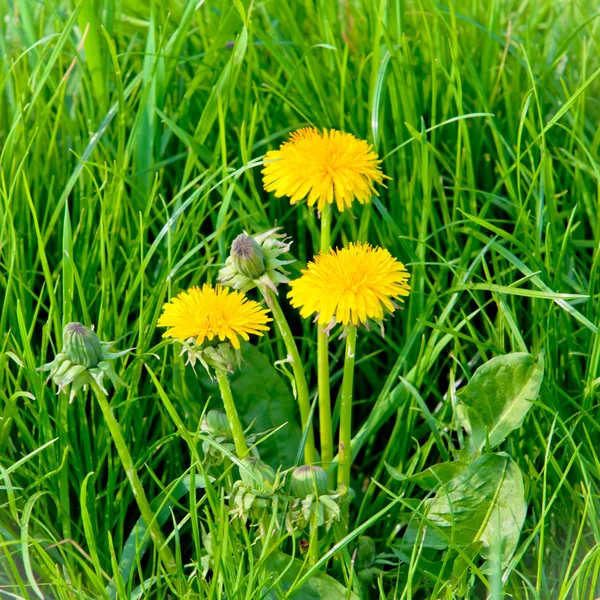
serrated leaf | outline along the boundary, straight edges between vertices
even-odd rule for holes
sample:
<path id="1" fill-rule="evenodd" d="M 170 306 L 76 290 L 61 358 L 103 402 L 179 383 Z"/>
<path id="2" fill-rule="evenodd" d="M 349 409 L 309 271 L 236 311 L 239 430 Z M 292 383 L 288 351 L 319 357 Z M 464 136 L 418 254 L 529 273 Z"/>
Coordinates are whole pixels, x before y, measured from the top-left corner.
<path id="1" fill-rule="evenodd" d="M 536 356 L 519 352 L 493 358 L 477 369 L 469 383 L 458 392 L 457 416 L 461 425 L 467 432 L 475 449 L 480 452 L 488 443 L 490 449 L 498 445 L 513 431 L 521 426 L 531 404 L 538 396 L 544 372 L 543 354 Z"/>
<path id="2" fill-rule="evenodd" d="M 521 472 L 516 464 L 504 453 L 482 455 L 457 476 L 439 488 L 434 498 L 424 501 L 422 511 L 425 515 L 424 521 L 417 515 L 410 522 L 404 537 L 404 543 L 413 544 L 422 540 L 424 546 L 441 550 L 450 546 L 464 548 L 481 542 L 483 558 L 491 558 L 494 549 L 499 549 L 500 561 L 505 566 L 515 551 L 526 514 L 526 506 Z"/>

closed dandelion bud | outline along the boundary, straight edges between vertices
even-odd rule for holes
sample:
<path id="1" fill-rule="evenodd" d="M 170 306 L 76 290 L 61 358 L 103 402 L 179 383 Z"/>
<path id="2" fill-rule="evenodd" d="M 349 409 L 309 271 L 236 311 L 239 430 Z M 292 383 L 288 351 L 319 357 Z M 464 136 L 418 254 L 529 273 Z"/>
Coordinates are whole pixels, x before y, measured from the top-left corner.
<path id="1" fill-rule="evenodd" d="M 49 378 L 58 386 L 59 391 L 65 392 L 70 388 L 71 401 L 78 390 L 88 385 L 93 381 L 106 393 L 103 382 L 106 375 L 114 385 L 126 385 L 120 378 L 114 370 L 111 361 L 130 352 L 132 348 L 119 352 L 111 352 L 112 343 L 101 341 L 93 331 L 80 323 L 74 322 L 66 325 L 63 330 L 63 350 L 56 355 L 52 361 L 39 367 L 38 370 L 50 372 Z"/>
<path id="2" fill-rule="evenodd" d="M 204 420 L 203 427 L 207 432 L 216 437 L 222 437 L 226 439 L 231 439 L 232 435 L 231 428 L 226 414 L 216 410 L 211 410 L 205 415 Z"/>
<path id="3" fill-rule="evenodd" d="M 246 457 L 242 459 L 242 467 L 240 467 L 240 472 L 242 483 L 246 488 L 266 492 L 272 491 L 276 478 L 276 473 L 271 467 L 262 461 L 253 457 Z"/>
<path id="4" fill-rule="evenodd" d="M 236 269 L 243 275 L 251 279 L 258 279 L 265 273 L 265 257 L 261 247 L 254 238 L 250 236 L 246 233 L 242 233 L 234 239 L 231 249 L 231 256 Z"/>
<path id="5" fill-rule="evenodd" d="M 295 469 L 292 474 L 291 485 L 292 494 L 297 498 L 304 498 L 310 494 L 314 494 L 320 496 L 327 494 L 328 490 L 328 477 L 324 469 L 318 466 L 309 465 L 305 465 Z"/>
<path id="6" fill-rule="evenodd" d="M 367 536 L 359 536 L 356 552 L 355 565 L 355 569 L 359 571 L 367 569 L 373 565 L 376 555 L 376 551 L 375 544 L 372 538 Z"/>
<path id="7" fill-rule="evenodd" d="M 236 237 L 232 245 L 230 254 L 226 261 L 225 267 L 219 272 L 219 281 L 235 289 L 245 292 L 256 287 L 263 288 L 268 287 L 276 293 L 278 284 L 287 284 L 289 280 L 283 267 L 295 261 L 281 259 L 282 255 L 288 253 L 292 242 L 283 234 L 278 233 L 278 229 L 272 229 L 261 234 L 252 236 L 245 232 Z"/>
<path id="8" fill-rule="evenodd" d="M 103 358 L 103 351 L 101 343 L 95 332 L 80 323 L 74 322 L 66 325 L 63 331 L 63 337 L 64 351 L 68 359 L 74 364 L 89 368 L 95 367 Z"/>

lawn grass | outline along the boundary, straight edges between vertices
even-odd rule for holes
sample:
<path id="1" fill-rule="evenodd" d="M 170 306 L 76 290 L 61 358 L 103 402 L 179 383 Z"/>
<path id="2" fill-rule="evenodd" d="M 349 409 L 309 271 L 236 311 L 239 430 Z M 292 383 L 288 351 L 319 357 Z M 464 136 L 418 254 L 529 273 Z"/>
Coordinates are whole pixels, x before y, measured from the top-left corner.
<path id="1" fill-rule="evenodd" d="M 528 509 L 517 552 L 499 580 L 474 569 L 462 591 L 467 598 L 592 599 L 600 595 L 599 314 L 600 173 L 598 19 L 593 3 L 542 0 L 439 3 L 361 0 L 137 2 L 133 0 L 70 3 L 0 0 L 0 325 L 0 589 L 6 597 L 105 598 L 259 598 L 272 583 L 273 549 L 266 542 L 257 557 L 248 535 L 242 550 L 219 482 L 204 477 L 196 433 L 203 409 L 218 398 L 217 383 L 186 370 L 176 350 L 162 342 L 156 323 L 163 303 L 182 289 L 216 279 L 235 235 L 281 226 L 294 240 L 294 277 L 320 247 L 316 212 L 263 192 L 260 158 L 300 126 L 336 127 L 372 142 L 390 179 L 371 204 L 333 216 L 333 244 L 359 239 L 383 246 L 410 268 L 412 293 L 402 312 L 387 322 L 385 334 L 359 332 L 355 383 L 353 501 L 349 532 L 374 538 L 379 553 L 389 555 L 388 575 L 357 583 L 351 560 L 352 535 L 336 549 L 336 560 L 318 562 L 363 598 L 455 598 L 460 594 L 450 577 L 426 578 L 416 559 L 400 565 L 389 547 L 406 523 L 407 499 L 422 495 L 412 482 L 391 479 L 385 463 L 408 475 L 440 461 L 458 445 L 453 408 L 455 393 L 484 361 L 510 351 L 545 352 L 542 392 L 523 424 L 502 446 L 523 471 Z M 57 395 L 36 369 L 62 348 L 62 325 L 74 320 L 95 326 L 100 338 L 135 351 L 115 364 L 127 385 L 110 398 L 148 496 L 166 509 L 162 514 L 179 567 L 171 577 L 161 577 L 156 553 L 136 551 L 134 526 L 140 516 L 104 419 L 91 394 Z M 314 330 L 281 298 L 310 375 L 311 399 L 317 386 Z M 261 338 L 255 360 L 271 364 L 286 355 L 276 336 Z M 343 344 L 330 344 L 333 399 L 338 395 L 343 367 Z M 200 577 L 208 534 L 218 547 L 210 579 Z M 133 567 L 130 578 L 118 573 L 124 547 Z M 293 460 L 297 449 L 283 446 L 272 452 Z M 251 421 L 253 398 L 246 398 L 246 418 Z"/>

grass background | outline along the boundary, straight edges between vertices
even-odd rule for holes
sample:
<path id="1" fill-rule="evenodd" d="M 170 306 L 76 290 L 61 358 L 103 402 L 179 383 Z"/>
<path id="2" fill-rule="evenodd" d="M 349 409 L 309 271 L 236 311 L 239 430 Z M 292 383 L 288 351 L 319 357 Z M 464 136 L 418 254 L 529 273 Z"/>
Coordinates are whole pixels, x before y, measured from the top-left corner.
<path id="1" fill-rule="evenodd" d="M 355 526 L 366 521 L 381 553 L 396 536 L 399 515 L 376 516 L 393 495 L 415 495 L 412 485 L 388 480 L 384 460 L 407 474 L 439 461 L 457 444 L 451 427 L 453 391 L 485 360 L 510 350 L 545 351 L 545 378 L 541 396 L 521 429 L 505 445 L 524 473 L 529 510 L 519 549 L 500 582 L 488 582 L 493 598 L 596 598 L 600 565 L 598 380 L 600 355 L 598 332 L 599 152 L 598 15 L 593 3 L 541 0 L 438 3 L 364 0 L 149 2 L 107 0 L 72 3 L 0 0 L 0 405 L 0 504 L 3 594 L 35 598 L 34 578 L 50 598 L 100 598 L 115 571 L 124 541 L 139 515 L 101 415 L 91 398 L 56 396 L 34 369 L 60 350 L 62 325 L 72 319 L 95 325 L 100 337 L 137 350 L 117 365 L 129 385 L 111 400 L 151 499 L 190 472 L 194 451 L 181 438 L 144 365 L 148 364 L 192 431 L 213 387 L 191 383 L 171 349 L 161 346 L 155 323 L 164 300 L 184 287 L 215 279 L 231 241 L 241 230 L 262 231 L 277 224 L 294 237 L 295 273 L 319 246 L 316 214 L 268 197 L 261 188 L 260 157 L 298 127 L 309 124 L 347 130 L 374 143 L 390 181 L 373 204 L 334 218 L 336 244 L 359 238 L 385 246 L 411 269 L 413 292 L 403 312 L 387 323 L 385 340 L 374 333 L 360 335 L 355 415 Z M 263 565 L 237 554 L 218 492 L 188 497 L 173 515 L 182 568 L 171 581 L 152 580 L 157 564 L 151 555 L 137 562 L 134 576 L 120 588 L 121 597 L 259 597 L 267 574 Z M 362 591 L 366 598 L 454 598 L 451 581 L 427 582 L 414 563 Z M 195 516 L 224 543 L 214 579 L 204 583 L 193 575 L 203 541 Z M 313 328 L 286 307 L 316 387 Z M 259 349 L 272 361 L 284 356 L 273 336 L 260 341 Z M 341 348 L 332 345 L 333 384 L 339 386 Z M 486 597 L 479 577 L 473 576 L 466 594 L 471 598 Z M 144 580 L 153 585 L 151 593 L 136 587 Z"/>

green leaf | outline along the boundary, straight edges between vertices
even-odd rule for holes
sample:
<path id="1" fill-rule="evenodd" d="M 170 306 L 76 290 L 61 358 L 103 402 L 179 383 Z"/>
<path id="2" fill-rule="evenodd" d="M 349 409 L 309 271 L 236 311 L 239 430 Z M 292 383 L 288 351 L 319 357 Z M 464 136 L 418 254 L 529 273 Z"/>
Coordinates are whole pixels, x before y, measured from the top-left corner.
<path id="1" fill-rule="evenodd" d="M 447 483 L 450 480 L 455 477 L 467 467 L 468 463 L 461 460 L 456 460 L 439 463 L 411 476 L 406 476 L 396 469 L 387 463 L 385 463 L 386 468 L 391 478 L 398 481 L 407 481 L 415 483 L 424 489 L 429 490 L 436 489 L 439 485 Z"/>
<path id="2" fill-rule="evenodd" d="M 481 451 L 488 442 L 490 449 L 498 445 L 514 430 L 519 428 L 531 406 L 531 402 L 537 398 L 541 384 L 544 370 L 543 355 L 534 356 L 530 354 L 518 352 L 509 354 L 491 359 L 477 370 L 470 381 L 458 394 L 459 403 L 457 407 L 457 413 L 460 424 L 470 434 L 472 443 L 476 450 Z"/>
<path id="3" fill-rule="evenodd" d="M 409 524 L 404 539 L 405 543 L 412 544 L 423 539 L 424 546 L 441 550 L 451 546 L 465 549 L 475 543 L 480 543 L 482 547 L 481 554 L 485 559 L 496 558 L 503 566 L 508 563 L 516 548 L 526 514 L 526 506 L 522 476 L 518 466 L 504 453 L 482 455 L 457 476 L 441 487 L 433 498 L 425 501 L 422 506 L 424 517 L 415 516 Z"/>
<path id="4" fill-rule="evenodd" d="M 169 128 L 187 147 L 191 149 L 206 166 L 209 166 L 213 160 L 212 154 L 208 148 L 196 140 L 189 134 L 180 127 L 161 110 L 157 107 L 153 108 L 163 121 Z"/>
<path id="5" fill-rule="evenodd" d="M 72 230 L 68 203 L 65 203 L 65 210 L 63 224 L 62 249 L 62 292 L 63 326 L 72 321 L 73 289 L 73 282 L 74 284 L 72 257 L 73 257 Z"/>
<path id="6" fill-rule="evenodd" d="M 267 559 L 266 567 L 278 580 L 278 585 L 263 596 L 267 600 L 274 600 L 284 597 L 295 600 L 358 600 L 358 595 L 348 590 L 336 580 L 322 572 L 316 571 L 304 585 L 290 596 L 284 594 L 291 588 L 301 572 L 305 569 L 305 563 L 282 553 L 277 553 Z"/>
<path id="7" fill-rule="evenodd" d="M 261 433 L 285 425 L 258 446 L 262 459 L 276 469 L 282 466 L 286 468 L 294 464 L 301 438 L 301 429 L 298 423 L 296 404 L 290 388 L 266 356 L 254 347 L 248 344 L 242 348 L 243 363 L 241 368 L 231 377 L 230 382 L 235 403 L 241 419 L 246 426 L 253 423 L 252 432 Z"/>
<path id="8" fill-rule="evenodd" d="M 217 82 L 213 87 L 209 96 L 206 102 L 195 133 L 194 138 L 199 144 L 203 144 L 212 130 L 218 115 L 218 99 L 220 95 L 222 100 L 226 106 L 226 102 L 222 98 L 228 98 L 230 92 L 233 88 L 239 74 L 240 67 L 245 56 L 248 45 L 248 29 L 244 26 L 236 41 L 233 52 L 225 67 L 222 71 Z"/>
<path id="9" fill-rule="evenodd" d="M 516 463 L 509 459 L 507 463 L 503 482 L 484 531 L 481 537 L 483 544 L 481 555 L 492 562 L 498 559 L 503 569 L 510 560 L 516 549 L 526 514 L 527 507 L 524 490 L 522 474 Z"/>

